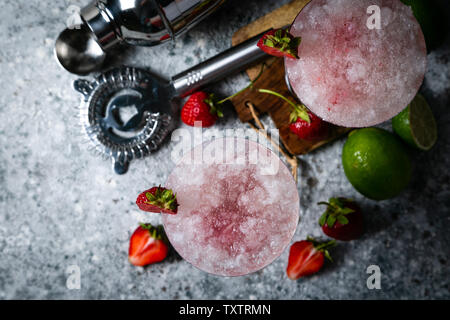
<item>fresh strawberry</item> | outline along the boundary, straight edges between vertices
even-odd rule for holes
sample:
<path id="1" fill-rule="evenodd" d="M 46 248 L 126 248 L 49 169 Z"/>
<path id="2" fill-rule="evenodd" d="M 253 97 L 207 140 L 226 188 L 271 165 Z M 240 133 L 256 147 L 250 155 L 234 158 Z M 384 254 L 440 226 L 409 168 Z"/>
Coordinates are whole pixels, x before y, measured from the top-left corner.
<path id="1" fill-rule="evenodd" d="M 274 91 L 265 89 L 259 89 L 258 91 L 262 93 L 270 94 L 278 97 L 282 99 L 290 105 L 292 111 L 290 115 L 290 131 L 297 135 L 301 139 L 314 141 L 323 139 L 327 137 L 329 133 L 329 124 L 318 117 L 307 109 L 305 105 L 296 103 L 293 102 L 284 96 Z"/>
<path id="2" fill-rule="evenodd" d="M 294 110 L 291 114 L 291 118 L 290 131 L 298 136 L 300 139 L 313 141 L 325 139 L 329 133 L 329 124 L 321 119 L 311 112 L 304 108 L 300 111 L 303 114 L 306 110 L 309 120 L 308 122 L 304 117 L 300 115 L 298 110 Z"/>
<path id="3" fill-rule="evenodd" d="M 325 257 L 331 261 L 332 260 L 327 249 L 333 246 L 336 244 L 334 240 L 326 243 L 320 243 L 313 239 L 308 237 L 308 239 L 294 243 L 290 249 L 289 259 L 287 269 L 287 274 L 290 279 L 295 280 L 305 276 L 311 275 L 318 272 L 323 266 Z"/>
<path id="4" fill-rule="evenodd" d="M 217 103 L 213 94 L 208 94 L 204 92 L 200 91 L 191 95 L 188 100 L 183 107 L 181 113 L 181 120 L 186 124 L 190 126 L 194 126 L 196 122 L 201 122 L 201 127 L 211 127 L 217 121 L 219 117 L 223 117 L 223 114 Z"/>
<path id="5" fill-rule="evenodd" d="M 190 97 L 183 107 L 181 113 L 181 118 L 184 123 L 190 126 L 195 126 L 195 122 L 201 122 L 201 127 L 210 127 L 220 118 L 224 116 L 221 109 L 221 105 L 226 102 L 237 96 L 243 92 L 253 87 L 254 83 L 260 78 L 264 70 L 264 63 L 259 74 L 259 75 L 244 88 L 230 96 L 219 101 L 216 98 L 214 94 L 210 94 L 200 91 L 193 94 Z"/>
<path id="6" fill-rule="evenodd" d="M 355 202 L 350 199 L 340 198 L 332 198 L 327 202 L 322 202 L 318 203 L 327 206 L 326 212 L 324 212 L 319 220 L 319 224 L 322 228 L 323 232 L 330 237 L 338 240 L 347 241 L 353 240 L 359 238 L 363 232 L 363 216 L 360 207 Z"/>
<path id="7" fill-rule="evenodd" d="M 284 56 L 295 59 L 299 59 L 298 53 L 298 49 L 301 42 L 301 37 L 294 37 L 288 30 L 284 29 L 274 29 L 264 34 L 257 44 L 259 48 L 270 55 L 277 57 L 284 57 Z"/>
<path id="8" fill-rule="evenodd" d="M 136 266 L 144 266 L 164 260 L 166 258 L 168 251 L 168 242 L 162 226 L 155 227 L 150 224 L 141 224 L 134 232 L 130 239 L 129 254 L 129 259 L 130 263 Z"/>
<path id="9" fill-rule="evenodd" d="M 148 212 L 160 213 L 175 214 L 177 213 L 178 204 L 175 195 L 172 190 L 164 188 L 160 186 L 158 187 L 154 187 L 148 190 L 141 193 L 137 198 L 136 203 L 141 210 Z"/>

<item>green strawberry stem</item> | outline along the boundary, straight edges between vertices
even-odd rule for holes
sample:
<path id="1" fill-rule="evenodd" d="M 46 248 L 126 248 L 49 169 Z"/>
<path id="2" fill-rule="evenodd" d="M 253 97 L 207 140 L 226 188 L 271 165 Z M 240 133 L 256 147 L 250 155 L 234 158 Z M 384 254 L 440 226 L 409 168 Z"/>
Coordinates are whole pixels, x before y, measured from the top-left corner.
<path id="1" fill-rule="evenodd" d="M 157 206 L 157 207 L 166 209 L 171 210 L 176 210 L 177 206 L 176 198 L 176 194 L 174 194 L 172 190 L 168 189 L 163 190 L 160 185 L 156 190 L 155 194 L 148 192 L 145 194 L 147 198 L 148 202 L 147 200 L 145 203 Z"/>
<path id="2" fill-rule="evenodd" d="M 332 247 L 336 246 L 336 241 L 334 240 L 327 242 L 321 244 L 317 246 L 316 245 L 316 250 L 321 251 L 325 250 Z"/>
<path id="3" fill-rule="evenodd" d="M 216 101 L 216 99 L 215 94 L 209 94 L 209 97 L 203 101 L 210 106 L 210 112 L 212 115 L 216 115 L 220 118 L 222 118 L 224 116 L 222 110 L 220 106 Z"/>
<path id="4" fill-rule="evenodd" d="M 351 213 L 352 213 L 356 210 L 354 210 L 345 206 L 340 199 L 335 198 L 331 198 L 329 202 L 319 202 L 318 205 L 326 205 L 331 214 L 338 215 L 345 215 Z M 349 202 L 353 201 L 350 199 L 342 199 Z"/>
<path id="5" fill-rule="evenodd" d="M 161 225 L 159 225 L 156 227 L 151 224 L 147 223 L 139 223 L 142 229 L 147 230 L 148 230 L 152 238 L 153 238 L 156 240 L 161 240 L 167 243 L 168 241 L 168 239 L 165 233 L 164 227 Z"/>
<path id="6" fill-rule="evenodd" d="M 319 202 L 318 205 L 323 205 L 328 206 L 326 210 L 322 215 L 319 220 L 319 225 L 324 227 L 325 223 L 329 226 L 328 227 L 332 228 L 337 221 L 344 225 L 348 224 L 349 220 L 344 216 L 356 211 L 350 208 L 349 208 L 344 205 L 343 201 L 351 202 L 354 200 L 341 198 L 330 198 L 328 202 Z"/>
<path id="7" fill-rule="evenodd" d="M 313 238 L 308 236 L 307 239 L 308 241 L 312 243 L 315 249 L 320 252 L 323 252 L 324 256 L 330 261 L 333 261 L 328 251 L 328 249 L 337 245 L 336 241 L 334 240 L 333 240 L 326 242 L 322 242 L 322 243 L 318 241 Z"/>
<path id="8" fill-rule="evenodd" d="M 232 95 L 216 103 L 218 105 L 222 104 L 227 101 L 230 100 L 235 97 L 247 90 L 253 87 L 255 82 L 260 78 L 264 70 L 265 64 L 263 64 L 259 73 L 256 78 L 249 83 L 249 85 Z"/>
<path id="9" fill-rule="evenodd" d="M 292 58 L 299 59 L 298 52 L 298 48 L 301 42 L 301 37 L 295 37 L 291 35 L 287 29 L 278 29 L 274 35 L 267 35 L 264 41 L 264 45 L 268 47 L 273 48 L 286 53 Z"/>
<path id="10" fill-rule="evenodd" d="M 270 94 L 280 98 L 289 104 L 293 109 L 293 113 L 294 117 L 291 116 L 291 121 L 294 122 L 299 118 L 309 123 L 311 122 L 311 120 L 309 116 L 306 108 L 304 105 L 300 105 L 295 103 L 288 99 L 284 96 L 274 91 L 266 89 L 259 89 L 258 91 L 262 93 Z"/>

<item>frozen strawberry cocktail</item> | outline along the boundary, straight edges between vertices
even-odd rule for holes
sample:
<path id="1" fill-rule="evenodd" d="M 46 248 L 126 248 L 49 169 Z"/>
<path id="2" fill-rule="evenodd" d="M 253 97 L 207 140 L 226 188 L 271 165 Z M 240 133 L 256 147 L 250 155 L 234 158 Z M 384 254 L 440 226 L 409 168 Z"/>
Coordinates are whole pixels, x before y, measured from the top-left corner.
<path id="1" fill-rule="evenodd" d="M 407 106 L 415 96 L 423 80 L 426 68 L 426 45 L 420 26 L 414 17 L 411 8 L 405 5 L 399 0 L 312 0 L 299 14 L 292 25 L 290 31 L 294 36 L 302 38 L 299 50 L 299 59 L 285 58 L 287 75 L 292 88 L 300 100 L 313 112 L 328 122 L 347 127 L 362 127 L 375 125 L 392 118 Z"/>
<path id="2" fill-rule="evenodd" d="M 167 187 L 172 189 L 176 194 L 179 206 L 177 215 L 163 215 L 163 221 L 166 232 L 171 243 L 179 254 L 186 260 L 203 271 L 224 276 L 238 276 L 257 271 L 269 264 L 280 255 L 289 244 L 298 224 L 299 214 L 299 198 L 297 188 L 290 172 L 275 154 L 258 143 L 240 138 L 222 138 L 202 145 L 187 153 L 168 178 Z M 192 156 L 200 154 L 211 154 L 215 149 L 216 161 L 192 161 Z M 238 143 L 242 148 L 236 149 Z M 222 152 L 226 162 L 222 159 Z"/>

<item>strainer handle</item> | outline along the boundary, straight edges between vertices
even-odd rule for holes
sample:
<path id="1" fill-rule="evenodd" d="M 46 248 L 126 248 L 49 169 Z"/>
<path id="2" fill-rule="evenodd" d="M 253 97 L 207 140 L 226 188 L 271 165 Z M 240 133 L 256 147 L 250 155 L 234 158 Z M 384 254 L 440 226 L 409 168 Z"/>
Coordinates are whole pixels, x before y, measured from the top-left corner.
<path id="1" fill-rule="evenodd" d="M 234 73 L 241 71 L 247 67 L 268 57 L 268 55 L 259 48 L 257 46 L 258 41 L 268 30 L 248 40 L 221 53 L 216 56 L 173 77 L 172 82 L 177 96 L 184 97 L 192 93 L 198 89 L 205 86 L 222 79 Z"/>

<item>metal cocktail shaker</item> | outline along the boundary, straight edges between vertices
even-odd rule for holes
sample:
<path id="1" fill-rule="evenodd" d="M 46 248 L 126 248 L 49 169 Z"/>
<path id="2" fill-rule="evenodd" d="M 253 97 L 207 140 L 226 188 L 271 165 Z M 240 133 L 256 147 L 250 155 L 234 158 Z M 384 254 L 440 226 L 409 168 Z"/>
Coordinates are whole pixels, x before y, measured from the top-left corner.
<path id="1" fill-rule="evenodd" d="M 226 0 L 96 0 L 79 11 L 83 22 L 82 26 L 75 29 L 71 28 L 67 29 L 60 34 L 55 47 L 57 57 L 63 67 L 72 72 L 80 74 L 86 74 L 98 67 L 103 62 L 105 55 L 104 51 L 121 42 L 132 45 L 147 46 L 154 46 L 175 38 L 184 32 L 190 29 L 220 6 Z"/>
<path id="2" fill-rule="evenodd" d="M 93 33 L 103 49 L 106 49 L 122 41 L 134 45 L 150 46 L 157 45 L 169 39 L 174 38 L 192 27 L 208 15 L 224 2 L 224 0 L 98 0 L 93 2 L 81 10 L 81 16 L 84 22 Z"/>

